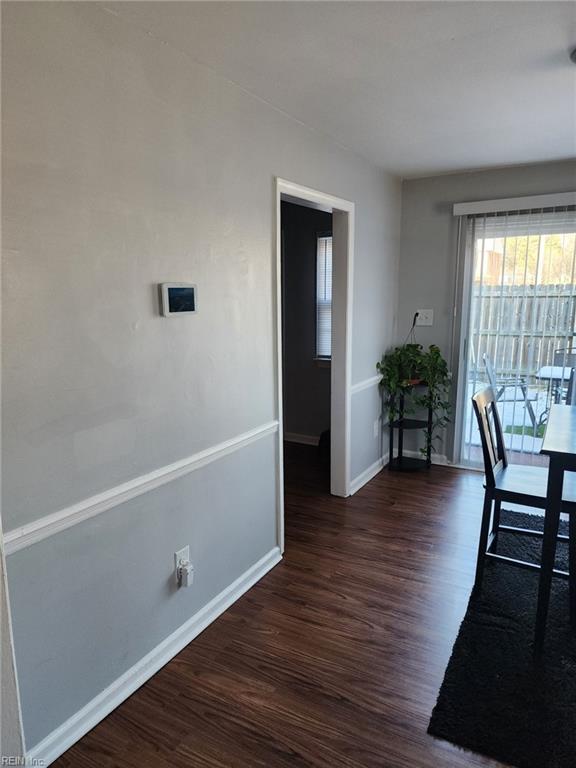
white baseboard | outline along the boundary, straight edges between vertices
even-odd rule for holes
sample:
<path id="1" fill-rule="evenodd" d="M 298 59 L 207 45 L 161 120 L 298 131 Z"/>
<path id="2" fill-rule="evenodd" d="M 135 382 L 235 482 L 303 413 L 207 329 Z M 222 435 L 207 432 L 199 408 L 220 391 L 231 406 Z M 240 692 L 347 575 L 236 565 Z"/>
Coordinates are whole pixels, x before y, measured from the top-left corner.
<path id="1" fill-rule="evenodd" d="M 446 466 L 450 465 L 446 456 L 442 454 L 432 453 L 431 458 L 431 463 L 435 465 L 441 465 Z M 423 457 L 422 453 L 418 450 L 409 450 L 403 449 L 403 455 L 407 457 L 413 458 L 417 458 L 422 459 Z"/>
<path id="2" fill-rule="evenodd" d="M 270 570 L 282 560 L 279 548 L 275 547 L 168 637 L 119 678 L 40 742 L 27 752 L 27 764 L 48 766 L 118 706 L 168 662 Z"/>
<path id="3" fill-rule="evenodd" d="M 479 473 L 484 474 L 484 466 L 470 466 L 465 464 L 459 463 L 452 463 L 447 460 L 446 465 L 452 468 L 460 469 Z"/>
<path id="4" fill-rule="evenodd" d="M 377 461 L 358 476 L 352 480 L 350 487 L 350 495 L 353 495 L 372 479 L 388 464 L 389 458 L 388 452 L 382 458 Z M 454 465 L 450 463 L 445 455 L 441 454 L 432 454 L 432 464 L 446 466 L 454 466 L 460 468 L 458 465 Z M 414 458 L 422 458 L 421 452 L 414 450 L 403 450 L 403 456 Z"/>
<path id="5" fill-rule="evenodd" d="M 350 495 L 353 495 L 378 474 L 383 468 L 388 461 L 388 455 L 386 454 L 375 462 L 358 476 L 351 481 L 350 488 Z"/>
<path id="6" fill-rule="evenodd" d="M 283 437 L 286 442 L 301 444 L 305 445 L 318 446 L 319 442 L 319 437 L 317 436 L 304 435 L 296 433 L 284 432 Z"/>

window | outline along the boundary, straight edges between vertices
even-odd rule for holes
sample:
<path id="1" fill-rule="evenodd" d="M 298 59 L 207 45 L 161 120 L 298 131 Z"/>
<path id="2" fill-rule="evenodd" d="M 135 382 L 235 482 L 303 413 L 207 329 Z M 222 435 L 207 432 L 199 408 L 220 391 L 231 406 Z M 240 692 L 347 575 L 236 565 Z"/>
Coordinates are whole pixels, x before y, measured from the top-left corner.
<path id="1" fill-rule="evenodd" d="M 481 453 L 470 402 L 471 395 L 491 382 L 495 392 L 509 461 L 513 463 L 538 463 L 544 428 L 552 402 L 576 403 L 574 391 L 576 365 L 576 211 L 572 205 L 518 211 L 470 214 L 465 221 L 466 249 L 470 272 L 468 280 L 469 314 L 463 330 L 467 343 L 464 384 L 466 391 L 462 422 L 461 463 L 481 463 Z"/>
<path id="2" fill-rule="evenodd" d="M 332 236 L 320 236 L 317 240 L 317 263 L 316 286 L 316 358 L 331 359 L 332 313 Z"/>

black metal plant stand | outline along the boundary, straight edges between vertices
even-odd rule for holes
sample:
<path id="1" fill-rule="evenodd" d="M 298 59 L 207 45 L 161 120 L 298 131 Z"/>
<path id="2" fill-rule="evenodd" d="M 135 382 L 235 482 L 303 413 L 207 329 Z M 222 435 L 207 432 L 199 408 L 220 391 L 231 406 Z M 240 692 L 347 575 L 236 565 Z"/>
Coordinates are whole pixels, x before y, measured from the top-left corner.
<path id="1" fill-rule="evenodd" d="M 402 392 L 399 397 L 398 418 L 389 423 L 389 460 L 388 469 L 398 471 L 412 471 L 429 468 L 431 464 L 431 446 L 433 415 L 432 408 L 428 408 L 427 418 L 405 418 L 406 400 L 406 393 Z M 422 458 L 409 457 L 403 455 L 404 430 L 427 429 L 427 445 L 426 456 Z M 394 435 L 397 431 L 397 454 L 394 456 Z M 395 402 L 393 398 L 391 404 L 393 413 Z M 426 386 L 424 383 L 419 386 Z"/>

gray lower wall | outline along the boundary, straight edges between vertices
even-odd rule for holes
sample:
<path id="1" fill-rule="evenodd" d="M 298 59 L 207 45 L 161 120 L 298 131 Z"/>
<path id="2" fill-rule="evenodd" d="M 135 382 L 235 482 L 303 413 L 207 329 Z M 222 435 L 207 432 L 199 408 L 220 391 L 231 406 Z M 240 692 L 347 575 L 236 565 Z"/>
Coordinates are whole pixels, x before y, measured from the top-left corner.
<path id="1" fill-rule="evenodd" d="M 18 690 L 14 660 L 13 636 L 10 618 L 8 588 L 2 536 L 0 531 L 0 700 L 0 758 L 7 757 L 21 758 L 24 753 L 22 725 L 21 721 Z"/>
<path id="2" fill-rule="evenodd" d="M 352 456 L 351 469 L 351 476 L 352 480 L 359 477 L 367 469 L 373 466 L 388 451 L 388 430 L 384 428 L 384 434 L 382 434 L 382 421 L 380 417 L 381 407 L 381 397 L 378 385 L 376 383 L 371 386 L 354 393 L 352 397 L 352 444 L 359 446 Z M 375 434 L 375 421 L 377 425 L 377 429 Z"/>
<path id="3" fill-rule="evenodd" d="M 417 340 L 425 346 L 436 342 L 450 361 L 454 290 L 457 250 L 457 220 L 452 214 L 453 203 L 570 191 L 576 189 L 576 160 L 439 176 L 404 181 L 402 189 L 402 241 L 400 267 L 398 341 L 403 341 L 410 328 L 414 312 L 420 308 L 434 310 L 434 326 L 417 328 Z M 444 446 L 439 446 L 439 452 L 450 455 L 453 436 L 449 430 Z M 406 444 L 414 449 L 411 435 Z"/>
<path id="4" fill-rule="evenodd" d="M 28 748 L 36 744 L 120 676 L 277 545 L 275 504 L 276 492 L 276 435 L 270 435 L 179 479 L 10 556 L 8 562 L 20 690 Z M 195 568 L 194 582 L 191 588 L 177 589 L 174 579 L 174 552 L 188 544 Z"/>
<path id="5" fill-rule="evenodd" d="M 356 203 L 353 336 L 353 383 L 374 375 L 374 363 L 395 336 L 401 183 L 242 90 L 124 20 L 121 5 L 112 4 L 114 13 L 95 3 L 5 3 L 2 9 L 3 181 L 3 526 L 9 531 L 276 419 L 274 178 L 280 176 Z M 275 447 L 267 438 L 187 477 L 118 507 L 7 558 L 27 746 L 32 747 L 257 560 L 275 543 Z M 193 317 L 163 319 L 158 312 L 156 285 L 165 280 L 197 283 L 199 312 Z M 195 587 L 174 595 L 170 585 L 174 549 L 189 542 L 197 565 Z M 353 425 L 352 462 L 358 472 L 371 457 L 372 429 L 365 426 L 378 417 L 378 406 Z"/>

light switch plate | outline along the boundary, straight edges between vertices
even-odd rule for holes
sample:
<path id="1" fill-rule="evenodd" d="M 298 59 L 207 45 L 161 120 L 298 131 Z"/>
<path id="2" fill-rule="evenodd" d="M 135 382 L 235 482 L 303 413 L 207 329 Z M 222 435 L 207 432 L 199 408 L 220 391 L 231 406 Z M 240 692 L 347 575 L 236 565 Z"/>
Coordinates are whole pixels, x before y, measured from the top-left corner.
<path id="1" fill-rule="evenodd" d="M 433 326 L 433 314 L 434 314 L 432 309 L 417 309 L 418 315 L 416 321 L 416 326 Z"/>

